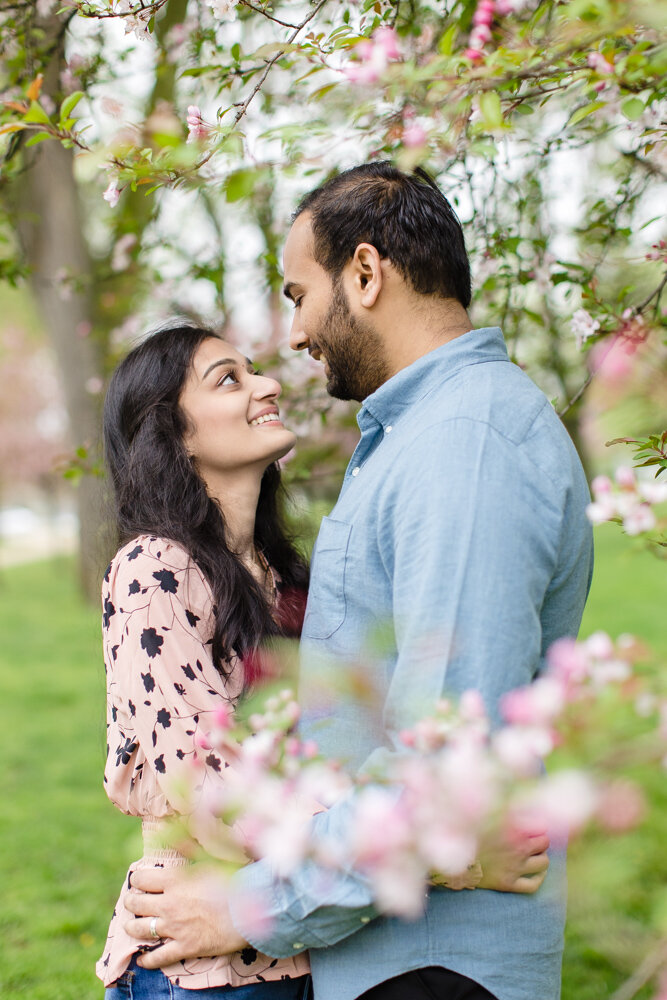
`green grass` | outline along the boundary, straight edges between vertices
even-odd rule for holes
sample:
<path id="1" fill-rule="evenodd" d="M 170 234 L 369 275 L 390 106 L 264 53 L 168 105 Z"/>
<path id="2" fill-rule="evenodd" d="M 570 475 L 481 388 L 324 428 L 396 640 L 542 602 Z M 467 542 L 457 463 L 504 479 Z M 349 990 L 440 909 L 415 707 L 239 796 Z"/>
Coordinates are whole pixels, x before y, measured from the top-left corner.
<path id="1" fill-rule="evenodd" d="M 74 569 L 68 560 L 14 568 L 0 575 L 0 654 L 1 758 L 0 879 L 3 901 L 0 910 L 0 996 L 30 1000 L 91 1000 L 103 994 L 92 967 L 102 949 L 108 921 L 127 863 L 140 852 L 137 823 L 116 813 L 101 790 L 104 758 L 104 682 L 97 609 L 85 606 L 76 593 Z M 562 1000 L 604 1000 L 626 978 L 650 946 L 655 934 L 652 923 L 657 908 L 666 905 L 659 886 L 666 883 L 667 806 L 664 773 L 652 776 L 652 809 L 649 824 L 629 837 L 611 839 L 593 834 L 571 848 L 570 915 Z M 598 529 L 598 556 L 595 577 L 582 634 L 601 628 L 613 634 L 636 632 L 667 655 L 667 637 L 660 624 L 667 601 L 666 564 L 638 550 L 613 525 Z"/>
<path id="2" fill-rule="evenodd" d="M 103 793 L 101 780 L 105 752 L 104 681 L 97 610 L 83 605 L 76 592 L 73 567 L 68 560 L 7 570 L 0 577 L 0 703 L 2 707 L 0 791 L 0 879 L 3 901 L 0 911 L 0 997 L 40 1000 L 84 1000 L 102 995 L 101 984 L 95 979 L 93 965 L 102 948 L 109 919 L 127 861 L 137 850 L 135 824 L 116 813 Z"/>

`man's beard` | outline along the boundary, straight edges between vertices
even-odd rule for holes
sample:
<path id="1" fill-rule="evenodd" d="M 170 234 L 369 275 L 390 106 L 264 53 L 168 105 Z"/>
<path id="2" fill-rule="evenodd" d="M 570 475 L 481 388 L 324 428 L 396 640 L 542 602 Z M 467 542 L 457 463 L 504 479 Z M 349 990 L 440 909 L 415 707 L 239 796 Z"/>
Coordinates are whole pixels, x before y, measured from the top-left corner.
<path id="1" fill-rule="evenodd" d="M 384 355 L 384 347 L 381 337 L 370 324 L 356 318 L 352 314 L 340 277 L 334 285 L 329 309 L 321 324 L 322 337 L 317 339 L 317 345 L 324 355 L 329 369 L 326 388 L 329 395 L 342 400 L 355 400 L 361 402 L 387 380 L 390 374 Z"/>

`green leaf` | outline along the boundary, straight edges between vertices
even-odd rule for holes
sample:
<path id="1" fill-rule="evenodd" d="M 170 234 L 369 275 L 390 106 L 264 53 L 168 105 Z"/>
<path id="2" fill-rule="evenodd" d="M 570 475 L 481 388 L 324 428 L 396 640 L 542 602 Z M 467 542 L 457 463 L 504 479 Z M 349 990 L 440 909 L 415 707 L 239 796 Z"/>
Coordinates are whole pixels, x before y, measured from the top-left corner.
<path id="1" fill-rule="evenodd" d="M 28 123 L 34 123 L 51 124 L 50 118 L 38 102 L 32 100 L 30 108 L 24 117 L 24 121 Z"/>
<path id="2" fill-rule="evenodd" d="M 621 111 L 625 117 L 632 121 L 637 120 L 645 110 L 643 101 L 640 98 L 632 97 L 625 100 L 621 103 Z"/>
<path id="3" fill-rule="evenodd" d="M 249 195 L 253 192 L 257 176 L 255 171 L 244 168 L 232 173 L 227 180 L 225 187 L 226 195 L 227 202 L 236 202 Z"/>
<path id="4" fill-rule="evenodd" d="M 439 52 L 443 55 L 451 55 L 454 47 L 454 40 L 459 26 L 454 22 L 441 37 L 438 44 Z"/>
<path id="5" fill-rule="evenodd" d="M 85 96 L 84 92 L 79 90 L 72 93 L 63 101 L 60 110 L 60 118 L 61 124 L 70 117 L 73 110 L 80 100 Z"/>
<path id="6" fill-rule="evenodd" d="M 240 62 L 241 56 L 241 47 L 238 42 L 233 44 L 230 50 L 230 53 L 235 62 Z"/>
<path id="7" fill-rule="evenodd" d="M 479 102 L 482 119 L 486 127 L 492 130 L 498 129 L 503 127 L 503 117 L 501 104 L 499 95 L 492 91 L 486 91 L 480 95 Z"/>
<path id="8" fill-rule="evenodd" d="M 26 142 L 26 146 L 32 146 L 49 139 L 56 139 L 56 136 L 50 134 L 45 132 L 40 132 L 32 135 Z"/>
<path id="9" fill-rule="evenodd" d="M 571 116 L 568 122 L 568 125 L 574 125 L 578 123 L 588 116 L 592 114 L 600 108 L 605 106 L 606 102 L 602 101 L 595 101 L 587 105 L 576 110 Z"/>

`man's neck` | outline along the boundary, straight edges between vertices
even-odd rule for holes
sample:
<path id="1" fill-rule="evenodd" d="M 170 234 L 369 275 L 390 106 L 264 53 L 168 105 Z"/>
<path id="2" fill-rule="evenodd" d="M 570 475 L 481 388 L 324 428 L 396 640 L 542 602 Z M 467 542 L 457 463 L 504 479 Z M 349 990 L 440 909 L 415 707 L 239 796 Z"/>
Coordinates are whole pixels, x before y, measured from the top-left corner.
<path id="1" fill-rule="evenodd" d="M 387 325 L 384 339 L 387 362 L 392 376 L 432 351 L 472 330 L 473 326 L 465 308 L 454 300 L 435 300 L 430 296 L 418 296 L 412 305 L 396 312 L 393 323 Z"/>

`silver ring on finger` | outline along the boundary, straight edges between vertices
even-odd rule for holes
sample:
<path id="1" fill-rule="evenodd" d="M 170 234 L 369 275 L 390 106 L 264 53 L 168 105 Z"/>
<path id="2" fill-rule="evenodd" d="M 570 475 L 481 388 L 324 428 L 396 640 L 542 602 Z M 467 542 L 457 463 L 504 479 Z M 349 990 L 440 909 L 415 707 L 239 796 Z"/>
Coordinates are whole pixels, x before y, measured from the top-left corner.
<path id="1" fill-rule="evenodd" d="M 150 921 L 149 926 L 149 930 L 150 936 L 154 939 L 159 939 L 160 936 L 157 932 L 157 922 L 158 918 L 157 916 L 153 916 Z"/>

